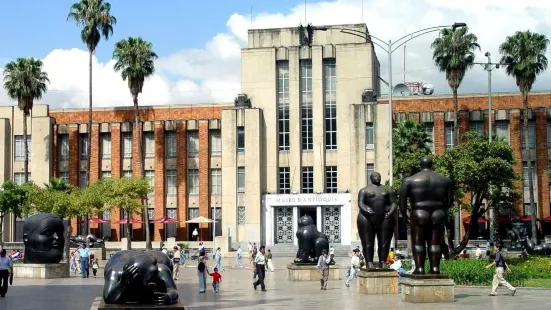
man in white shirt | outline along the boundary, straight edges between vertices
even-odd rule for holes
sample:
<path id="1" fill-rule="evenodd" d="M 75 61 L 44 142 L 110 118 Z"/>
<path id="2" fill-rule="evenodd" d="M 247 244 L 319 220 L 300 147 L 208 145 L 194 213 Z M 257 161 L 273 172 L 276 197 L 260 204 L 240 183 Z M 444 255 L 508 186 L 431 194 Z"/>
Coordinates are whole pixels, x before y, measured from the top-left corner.
<path id="1" fill-rule="evenodd" d="M 173 278 L 174 280 L 178 280 L 179 275 L 180 261 L 181 256 L 181 252 L 178 246 L 174 246 L 173 251 L 174 254 L 172 259 L 173 263 Z"/>
<path id="2" fill-rule="evenodd" d="M 240 246 L 239 245 L 236 255 L 236 266 L 238 267 L 242 267 L 242 250 Z"/>
<path id="3" fill-rule="evenodd" d="M 354 249 L 353 255 L 351 259 L 350 275 L 349 276 L 345 282 L 345 284 L 348 288 L 350 286 L 350 282 L 356 275 L 360 268 L 360 264 L 359 251 L 358 249 Z"/>
<path id="4" fill-rule="evenodd" d="M 265 252 L 265 246 L 261 246 L 259 251 L 256 255 L 254 262 L 255 270 L 256 268 L 256 273 L 258 276 L 258 280 L 252 284 L 255 290 L 256 290 L 258 285 L 260 285 L 262 290 L 262 291 L 266 291 L 264 282 L 265 274 L 265 267 L 266 263 Z"/>
<path id="5" fill-rule="evenodd" d="M 197 241 L 198 233 L 198 231 L 196 227 L 192 233 L 192 236 L 193 240 Z"/>
<path id="6" fill-rule="evenodd" d="M 11 273 L 13 273 L 13 264 L 11 258 L 6 254 L 6 250 L 2 249 L 0 252 L 0 298 L 4 298 L 8 290 L 8 282 L 10 274 Z"/>

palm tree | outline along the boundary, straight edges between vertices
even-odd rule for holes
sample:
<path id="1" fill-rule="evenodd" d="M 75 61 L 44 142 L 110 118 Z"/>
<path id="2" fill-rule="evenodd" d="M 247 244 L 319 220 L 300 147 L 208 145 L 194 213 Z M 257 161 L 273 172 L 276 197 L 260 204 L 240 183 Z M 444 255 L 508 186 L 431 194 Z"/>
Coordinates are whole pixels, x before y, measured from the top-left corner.
<path id="1" fill-rule="evenodd" d="M 32 110 L 34 101 L 41 99 L 43 95 L 47 90 L 47 84 L 49 81 L 47 73 L 43 71 L 43 64 L 41 60 L 30 57 L 28 58 L 18 58 L 16 61 L 8 63 L 5 67 L 3 72 L 4 78 L 4 86 L 10 98 L 17 100 L 19 109 L 23 112 L 24 159 L 24 181 L 28 183 L 28 156 L 27 123 L 27 118 Z"/>
<path id="2" fill-rule="evenodd" d="M 114 67 L 115 71 L 120 71 L 122 76 L 123 80 L 127 81 L 130 92 L 132 96 L 135 112 L 135 131 L 137 135 L 137 144 L 140 167 L 140 175 L 144 178 L 144 169 L 142 144 L 141 135 L 139 124 L 140 119 L 138 101 L 138 96 L 142 91 L 145 79 L 153 74 L 155 70 L 154 61 L 158 56 L 152 49 L 152 43 L 145 41 L 140 37 L 130 37 L 116 43 L 113 57 L 116 61 Z M 152 249 L 150 237 L 147 205 L 144 202 L 144 214 L 146 237 L 146 245 L 147 249 Z"/>
<path id="3" fill-rule="evenodd" d="M 60 178 L 52 178 L 49 183 L 45 183 L 44 185 L 46 189 L 53 191 L 58 191 L 70 193 L 72 189 L 72 186 L 65 181 L 64 179 Z"/>
<path id="4" fill-rule="evenodd" d="M 528 95 L 538 75 L 542 73 L 547 69 L 548 61 L 545 55 L 549 42 L 545 35 L 528 31 L 518 31 L 513 35 L 507 37 L 505 41 L 500 46 L 499 50 L 502 55 L 501 62 L 505 64 L 507 75 L 514 77 L 522 95 L 524 112 L 523 115 L 523 124 L 524 142 L 527 147 L 529 139 L 528 124 Z M 533 163 L 529 160 L 527 161 L 528 169 L 529 197 L 531 216 L 532 241 L 536 244 L 537 238 L 536 220 L 537 212 L 534 203 L 534 194 L 533 173 L 531 167 Z"/>

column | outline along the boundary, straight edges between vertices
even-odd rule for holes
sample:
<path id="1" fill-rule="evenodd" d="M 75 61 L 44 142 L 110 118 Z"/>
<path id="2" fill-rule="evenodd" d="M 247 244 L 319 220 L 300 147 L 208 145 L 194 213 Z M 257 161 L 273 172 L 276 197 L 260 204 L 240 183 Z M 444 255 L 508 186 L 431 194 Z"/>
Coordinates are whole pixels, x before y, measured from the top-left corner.
<path id="1" fill-rule="evenodd" d="M 177 199 L 178 217 L 177 240 L 188 240 L 188 236 L 185 221 L 188 220 L 187 215 L 187 140 L 186 121 L 179 121 L 176 125 L 177 153 L 177 165 L 176 163 L 177 171 Z"/>
<path id="2" fill-rule="evenodd" d="M 316 209 L 316 227 L 317 227 L 319 231 L 323 232 L 322 227 L 322 219 L 323 213 L 322 206 L 317 206 Z"/>
<path id="3" fill-rule="evenodd" d="M 290 172 L 290 178 L 291 192 L 295 192 L 300 193 L 301 189 L 301 133 L 302 129 L 301 122 L 300 91 L 300 72 L 299 49 L 298 47 L 289 48 L 289 140 L 290 150 L 288 151 Z"/>
<path id="4" fill-rule="evenodd" d="M 536 173 L 538 190 L 537 188 L 538 199 L 537 197 L 538 205 L 538 218 L 542 218 L 550 215 L 549 203 L 550 204 L 548 167 L 549 161 L 547 139 L 547 117 L 546 108 L 539 108 L 535 110 L 536 121 L 535 125 L 536 143 Z"/>
<path id="5" fill-rule="evenodd" d="M 313 169 L 314 173 L 314 192 L 324 192 L 325 188 L 325 157 L 326 153 L 325 148 L 325 134 L 324 103 L 323 72 L 323 52 L 321 46 L 312 46 L 312 87 L 313 139 L 313 150 L 312 150 L 314 161 Z"/>
<path id="6" fill-rule="evenodd" d="M 156 121 L 154 127 L 155 151 L 155 171 L 154 175 L 155 181 L 155 188 L 154 192 L 155 198 L 155 203 L 154 210 L 155 218 L 160 218 L 165 216 L 165 147 L 164 124 L 160 121 Z M 161 223 L 155 223 L 154 228 L 153 241 L 161 241 L 164 235 L 164 231 L 165 225 Z"/>
<path id="7" fill-rule="evenodd" d="M 100 173 L 101 168 L 100 161 L 100 153 L 101 151 L 99 135 L 99 129 L 100 125 L 98 123 L 94 123 L 88 133 L 91 134 L 91 144 L 89 157 L 90 163 L 90 169 L 89 182 L 92 183 L 97 182 L 101 178 Z M 91 224 L 91 228 L 96 228 L 97 224 Z"/>
<path id="8" fill-rule="evenodd" d="M 434 118 L 434 129 L 433 127 L 434 135 L 434 148 L 436 155 L 441 155 L 444 153 L 445 149 L 445 125 L 444 112 L 433 112 Z"/>
<path id="9" fill-rule="evenodd" d="M 459 128 L 459 136 L 461 137 L 467 132 L 470 130 L 470 114 L 468 110 L 462 110 L 460 111 L 459 112 L 459 118 L 458 122 Z"/>
<path id="10" fill-rule="evenodd" d="M 111 126 L 111 170 L 112 178 L 116 179 L 120 178 L 121 174 L 121 132 L 120 123 L 112 123 Z M 119 241 L 120 235 L 120 224 L 112 224 L 116 221 L 120 220 L 120 210 L 117 206 L 111 210 L 111 241 Z"/>
<path id="11" fill-rule="evenodd" d="M 79 129 L 78 124 L 73 124 L 69 126 L 69 158 L 68 162 L 69 178 L 69 183 L 73 186 L 79 188 Z M 77 225 L 78 217 L 71 217 L 71 232 L 76 234 L 77 230 Z"/>
<path id="12" fill-rule="evenodd" d="M 52 135 L 53 135 L 52 140 L 52 169 L 51 178 L 57 178 L 58 176 L 58 159 L 59 161 L 58 154 L 58 125 L 53 124 L 53 128 Z"/>
<path id="13" fill-rule="evenodd" d="M 298 229 L 298 207 L 294 206 L 293 207 L 293 243 L 295 246 L 298 245 L 298 240 L 296 237 L 296 232 Z"/>
<path id="14" fill-rule="evenodd" d="M 199 215 L 209 218 L 210 208 L 210 191 L 209 187 L 210 169 L 209 134 L 209 121 L 199 121 Z M 201 225 L 202 235 L 203 236 L 209 236 L 209 226 L 205 225 Z M 208 237 L 205 239 L 208 240 Z"/>
<path id="15" fill-rule="evenodd" d="M 141 177 L 140 151 L 143 159 L 144 152 L 138 149 L 138 132 L 140 135 L 141 141 L 140 145 L 142 149 L 144 148 L 143 143 L 143 123 L 139 121 L 138 130 L 136 130 L 135 123 L 133 123 L 133 140 L 132 145 L 133 149 L 132 164 L 132 171 L 134 177 Z M 134 231 L 142 228 L 142 224 L 132 224 L 132 228 L 131 233 L 133 237 Z M 131 217 L 135 217 L 132 214 Z"/>
<path id="16" fill-rule="evenodd" d="M 509 117 L 510 123 L 509 127 L 510 133 L 510 144 L 513 149 L 514 156 L 516 160 L 516 164 L 514 168 L 515 172 L 521 176 L 523 175 L 523 170 L 521 136 L 521 132 L 522 122 L 520 113 L 520 109 L 513 109 L 509 111 Z M 517 212 L 522 212 L 523 204 L 523 199 L 520 200 L 517 206 Z M 523 190 L 523 186 L 522 179 L 516 181 L 516 185 L 518 189 Z"/>

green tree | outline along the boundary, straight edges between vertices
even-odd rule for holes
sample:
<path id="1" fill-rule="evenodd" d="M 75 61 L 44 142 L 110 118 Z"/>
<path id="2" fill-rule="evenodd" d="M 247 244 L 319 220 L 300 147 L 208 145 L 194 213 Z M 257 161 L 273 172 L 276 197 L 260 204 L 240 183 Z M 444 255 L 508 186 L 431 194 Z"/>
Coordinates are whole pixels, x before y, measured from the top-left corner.
<path id="1" fill-rule="evenodd" d="M 537 77 L 547 69 L 548 63 L 547 57 L 545 56 L 549 42 L 544 34 L 535 33 L 528 31 L 518 31 L 513 35 L 507 37 L 505 41 L 500 46 L 499 50 L 502 55 L 501 62 L 505 64 L 506 71 L 507 75 L 514 77 L 522 95 L 524 112 L 523 115 L 523 124 L 524 144 L 528 147 L 529 136 L 528 129 L 528 95 Z M 528 172 L 529 192 L 530 212 L 532 216 L 532 241 L 537 244 L 537 228 L 536 223 L 537 211 L 534 202 L 534 194 L 533 173 L 531 168 L 532 162 L 528 161 Z"/>
<path id="2" fill-rule="evenodd" d="M 22 216 L 22 209 L 25 202 L 27 198 L 27 191 L 26 187 L 18 185 L 11 181 L 7 181 L 2 184 L 0 191 L 0 248 L 3 248 L 3 224 L 5 216 L 11 213 L 18 217 Z"/>
<path id="3" fill-rule="evenodd" d="M 81 41 L 86 44 L 89 52 L 89 98 L 88 125 L 89 131 L 92 127 L 93 85 L 93 55 L 102 37 L 108 40 L 113 33 L 113 29 L 116 24 L 117 20 L 110 12 L 111 8 L 110 3 L 102 0 L 82 0 L 71 5 L 67 20 L 74 20 L 79 27 L 82 27 L 81 34 Z M 88 133 L 87 154 L 91 155 L 91 134 Z M 90 160 L 88 158 L 86 171 L 90 171 Z M 87 182 L 89 183 L 90 174 L 87 172 Z M 86 226 L 89 231 L 89 225 L 87 221 Z"/>
<path id="4" fill-rule="evenodd" d="M 61 178 L 52 178 L 49 183 L 45 183 L 44 185 L 46 189 L 50 190 L 63 192 L 70 193 L 73 189 L 71 185 Z"/>
<path id="5" fill-rule="evenodd" d="M 496 212 L 511 205 L 507 205 L 504 201 L 513 201 L 519 197 L 514 182 L 520 178 L 514 171 L 515 159 L 511 146 L 500 140 L 490 142 L 484 137 L 474 132 L 468 132 L 463 138 L 463 143 L 445 151 L 445 153 L 437 159 L 436 166 L 439 172 L 451 178 L 456 189 L 456 203 L 471 214 L 470 224 L 457 248 L 454 248 L 453 243 L 449 237 L 448 244 L 453 253 L 458 253 L 465 247 L 470 237 L 476 237 L 478 231 L 477 227 L 478 219 L 485 214 L 488 210 L 484 204 L 484 200 L 490 201 L 490 207 L 495 208 Z M 470 197 L 469 203 L 463 203 L 463 196 L 468 193 Z"/>
<path id="6" fill-rule="evenodd" d="M 135 113 L 135 131 L 137 134 L 137 143 L 140 168 L 140 176 L 144 178 L 144 171 L 143 152 L 141 144 L 141 131 L 139 125 L 140 118 L 139 113 L 138 96 L 142 91 L 145 79 L 153 74 L 155 70 L 154 61 L 158 56 L 153 52 L 151 43 L 140 38 L 129 37 L 116 43 L 113 57 L 116 61 L 114 67 L 115 71 L 120 71 L 122 76 L 123 80 L 127 81 L 130 92 L 132 96 Z M 146 237 L 146 249 L 152 249 L 149 229 L 149 225 L 145 225 Z M 149 222 L 147 209 L 144 209 L 144 218 L 146 223 Z M 148 207 L 143 202 L 144 208 Z"/>
<path id="7" fill-rule="evenodd" d="M 132 218 L 133 214 L 140 213 L 144 208 L 141 202 L 145 200 L 148 194 L 151 190 L 149 186 L 149 182 L 146 178 L 142 177 L 140 178 L 124 178 L 113 180 L 109 179 L 104 182 L 105 186 L 109 188 L 107 196 L 108 201 L 105 206 L 106 210 L 110 210 L 114 208 L 119 208 L 126 214 L 128 219 Z M 131 249 L 131 238 L 130 225 L 126 223 L 127 245 L 127 249 Z M 143 225 L 148 226 L 148 221 Z"/>
<path id="8" fill-rule="evenodd" d="M 30 114 L 35 100 L 39 100 L 47 90 L 47 84 L 49 81 L 47 73 L 43 71 L 43 64 L 41 60 L 30 57 L 28 58 L 18 58 L 16 61 L 8 63 L 5 67 L 3 72 L 4 78 L 4 86 L 10 98 L 17 101 L 19 109 L 23 112 L 24 162 L 24 181 L 28 183 L 28 163 L 29 157 L 27 133 L 27 118 Z"/>

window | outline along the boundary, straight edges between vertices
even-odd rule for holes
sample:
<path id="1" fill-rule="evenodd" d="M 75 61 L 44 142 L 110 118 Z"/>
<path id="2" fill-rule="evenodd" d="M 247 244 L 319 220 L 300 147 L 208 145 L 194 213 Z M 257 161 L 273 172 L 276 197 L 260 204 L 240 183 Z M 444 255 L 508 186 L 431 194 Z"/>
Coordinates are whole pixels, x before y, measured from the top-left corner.
<path id="1" fill-rule="evenodd" d="M 336 63 L 334 59 L 325 60 L 324 65 L 324 90 L 325 94 L 324 98 L 325 104 L 325 134 L 326 150 L 333 150 L 337 149 L 337 125 L 336 102 Z"/>
<path id="2" fill-rule="evenodd" d="M 132 132 L 125 132 L 123 133 L 122 134 L 122 149 L 124 158 L 132 158 L 133 151 L 132 150 L 133 139 Z"/>
<path id="3" fill-rule="evenodd" d="M 69 181 L 69 173 L 67 172 L 59 172 L 58 178 L 62 179 L 63 180 L 68 183 Z"/>
<path id="4" fill-rule="evenodd" d="M 147 178 L 149 183 L 149 186 L 151 190 L 154 190 L 155 186 L 155 180 L 154 171 L 152 170 L 145 170 L 145 178 Z M 153 191 L 148 195 L 153 195 L 154 193 L 154 191 Z"/>
<path id="5" fill-rule="evenodd" d="M 195 195 L 199 194 L 199 174 L 198 169 L 188 169 L 188 193 L 191 195 Z"/>
<path id="6" fill-rule="evenodd" d="M 367 122 L 366 125 L 366 149 L 374 149 L 374 124 L 371 122 Z"/>
<path id="7" fill-rule="evenodd" d="M 237 191 L 240 193 L 244 193 L 245 191 L 245 167 L 238 167 L 237 186 Z"/>
<path id="8" fill-rule="evenodd" d="M 325 178 L 326 176 L 326 192 L 329 193 L 337 193 L 337 167 L 335 166 L 327 166 L 326 169 Z"/>
<path id="9" fill-rule="evenodd" d="M 535 125 L 533 120 L 529 120 L 528 125 L 528 134 L 529 148 L 534 150 L 535 146 Z M 525 149 L 526 147 L 524 137 L 525 139 L 524 131 L 524 127 L 521 123 L 521 134 L 522 148 Z"/>
<path id="10" fill-rule="evenodd" d="M 374 164 L 372 163 L 368 163 L 366 167 L 367 169 L 367 184 L 371 184 L 371 180 L 370 177 L 375 171 Z"/>
<path id="11" fill-rule="evenodd" d="M 426 145 L 432 153 L 433 151 L 434 153 L 434 147 L 433 143 L 434 139 L 434 124 L 432 123 L 424 123 L 424 126 L 425 132 L 430 140 L 430 142 L 427 142 Z"/>
<path id="12" fill-rule="evenodd" d="M 107 178 L 111 178 L 112 176 L 111 172 L 109 171 L 103 171 L 101 177 L 102 179 Z"/>
<path id="13" fill-rule="evenodd" d="M 523 214 L 524 215 L 532 215 L 531 209 L 530 207 L 530 203 L 524 203 Z M 534 202 L 534 207 L 536 211 L 536 218 L 540 217 L 539 216 L 539 210 L 537 206 L 537 203 Z"/>
<path id="14" fill-rule="evenodd" d="M 188 219 L 193 219 L 198 217 L 199 215 L 199 209 L 197 208 L 189 208 L 188 211 Z"/>
<path id="15" fill-rule="evenodd" d="M 289 138 L 289 70 L 289 66 L 287 61 L 280 61 L 277 63 L 278 83 L 278 95 L 277 99 L 278 117 L 278 129 L 279 147 L 279 151 L 287 151 L 290 149 Z"/>
<path id="16" fill-rule="evenodd" d="M 222 209 L 220 208 L 212 208 L 211 206 L 210 211 L 210 217 L 216 221 L 215 232 L 215 236 L 221 236 L 222 234 L 222 224 L 221 226 L 222 220 Z M 211 225 L 210 230 L 210 234 L 212 235 L 213 228 Z"/>
<path id="17" fill-rule="evenodd" d="M 314 191 L 313 178 L 313 167 L 302 167 L 302 193 L 313 193 Z"/>
<path id="18" fill-rule="evenodd" d="M 221 132 L 218 130 L 214 131 L 210 131 L 210 148 L 211 156 L 221 156 L 222 154 L 221 136 Z"/>
<path id="19" fill-rule="evenodd" d="M 24 161 L 24 136 L 22 135 L 18 135 L 14 137 L 15 151 L 15 156 L 14 160 L 17 161 Z M 28 155 L 29 160 L 30 160 L 31 154 L 31 136 L 27 134 Z"/>
<path id="20" fill-rule="evenodd" d="M 176 132 L 174 131 L 167 131 L 165 134 L 166 158 L 174 158 L 176 157 L 177 149 L 176 136 Z"/>
<path id="21" fill-rule="evenodd" d="M 211 169 L 211 179 L 210 183 L 211 189 L 211 194 L 216 195 L 221 194 L 221 190 L 222 176 L 221 169 Z"/>
<path id="22" fill-rule="evenodd" d="M 88 173 L 86 172 L 80 172 L 79 177 L 79 187 L 82 188 L 86 188 L 88 184 Z"/>
<path id="23" fill-rule="evenodd" d="M 155 147 L 154 132 L 150 131 L 148 132 L 143 132 L 144 150 L 144 157 L 147 158 L 154 158 L 155 154 Z"/>
<path id="24" fill-rule="evenodd" d="M 242 226 L 245 225 L 245 207 L 243 206 L 238 206 L 238 225 Z"/>
<path id="25" fill-rule="evenodd" d="M 165 224 L 165 238 L 169 238 L 176 237 L 177 235 L 177 224 L 175 223 Z M 177 216 L 177 209 L 175 208 L 167 208 L 166 211 L 166 217 L 169 218 L 176 220 Z"/>
<path id="26" fill-rule="evenodd" d="M 551 120 L 548 119 L 547 122 L 548 122 L 547 125 L 547 147 L 550 148 L 551 148 Z"/>
<path id="27" fill-rule="evenodd" d="M 166 173 L 166 181 L 167 195 L 168 195 L 172 196 L 177 194 L 177 189 L 176 174 L 176 170 L 167 170 Z"/>
<path id="28" fill-rule="evenodd" d="M 16 185 L 21 185 L 25 183 L 24 173 L 14 173 L 14 183 L 18 184 Z M 28 173 L 28 181 L 31 181 L 31 173 Z"/>
<path id="29" fill-rule="evenodd" d="M 300 64 L 301 68 L 300 75 L 301 73 L 300 81 L 301 99 L 301 113 L 302 118 L 301 123 L 302 129 L 301 142 L 302 150 L 313 150 L 313 129 L 312 94 L 312 64 L 311 60 L 301 60 Z"/>
<path id="30" fill-rule="evenodd" d="M 58 136 L 59 158 L 60 161 L 65 161 L 69 159 L 69 142 L 68 135 L 66 134 L 61 134 L 59 135 Z"/>
<path id="31" fill-rule="evenodd" d="M 245 151 L 245 131 L 244 127 L 237 127 L 237 151 L 242 153 L 243 152 Z"/>
<path id="32" fill-rule="evenodd" d="M 280 167 L 279 170 L 279 193 L 282 194 L 289 194 L 290 192 L 290 168 L 288 167 Z"/>
<path id="33" fill-rule="evenodd" d="M 526 188 L 524 189 L 529 188 L 529 175 L 528 162 L 524 161 L 523 164 L 523 187 Z M 536 188 L 536 164 L 535 162 L 531 162 L 531 165 L 532 177 L 534 188 Z"/>
<path id="34" fill-rule="evenodd" d="M 470 131 L 473 131 L 477 133 L 478 135 L 483 136 L 484 136 L 484 122 L 478 121 L 473 121 L 475 122 L 470 122 Z"/>
<path id="35" fill-rule="evenodd" d="M 82 160 L 86 160 L 89 158 L 88 149 L 88 142 L 89 144 L 88 137 L 88 133 L 81 133 L 79 135 L 80 159 Z"/>
<path id="36" fill-rule="evenodd" d="M 455 141 L 454 132 L 454 126 L 453 122 L 446 122 L 445 125 L 445 145 L 446 149 L 452 148 L 454 145 L 454 139 Z"/>
<path id="37" fill-rule="evenodd" d="M 510 141 L 509 136 L 509 122 L 507 121 L 495 121 L 495 124 L 496 136 L 502 139 L 507 143 L 511 142 Z"/>
<path id="38" fill-rule="evenodd" d="M 198 157 L 199 148 L 198 139 L 198 133 L 195 131 L 191 131 L 189 132 L 188 133 L 188 158 Z"/>
<path id="39" fill-rule="evenodd" d="M 102 159 L 111 159 L 111 134 L 109 133 L 103 133 L 100 135 L 101 145 Z"/>
<path id="40" fill-rule="evenodd" d="M 132 170 L 124 170 L 123 173 L 123 177 L 130 178 L 134 177 L 133 176 L 133 174 Z"/>

